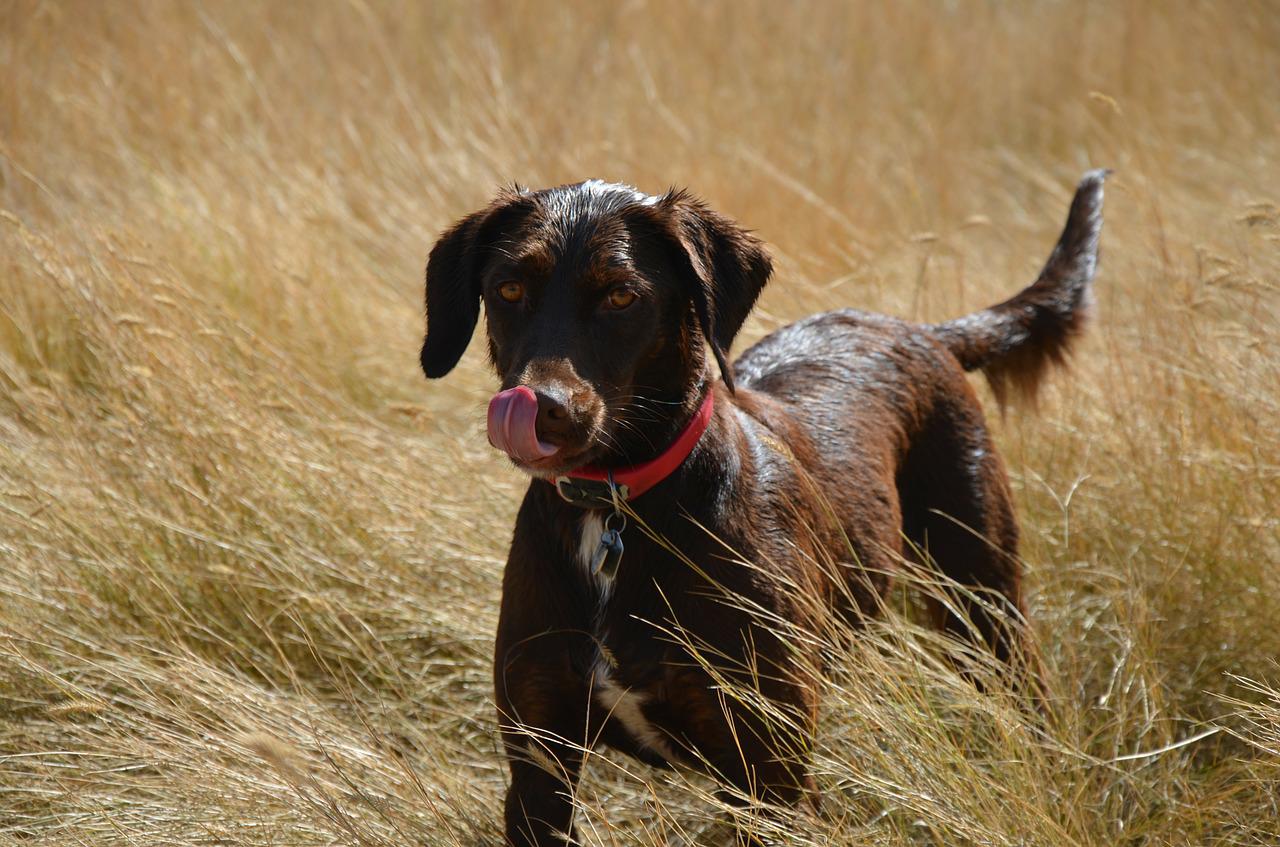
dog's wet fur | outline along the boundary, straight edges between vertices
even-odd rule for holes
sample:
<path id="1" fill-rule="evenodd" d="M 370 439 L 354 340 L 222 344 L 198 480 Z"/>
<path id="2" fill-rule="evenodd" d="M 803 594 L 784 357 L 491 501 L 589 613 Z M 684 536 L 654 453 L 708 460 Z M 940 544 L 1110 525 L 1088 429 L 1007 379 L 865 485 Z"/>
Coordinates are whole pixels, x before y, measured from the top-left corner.
<path id="1" fill-rule="evenodd" d="M 495 659 L 496 702 L 511 774 L 504 824 L 511 844 L 559 844 L 573 833 L 572 795 L 586 748 L 602 742 L 651 763 L 708 767 L 741 795 L 786 804 L 817 804 L 802 752 L 817 719 L 817 639 L 788 638 L 783 630 L 817 631 L 829 613 L 853 622 L 875 613 L 896 569 L 923 561 L 966 589 L 935 608 L 939 624 L 963 639 L 978 636 L 1022 683 L 1034 678 L 1017 554 L 1018 530 L 1005 471 L 966 371 L 983 370 L 1003 404 L 1007 389 L 1031 395 L 1052 365 L 1061 362 L 1085 321 L 1097 252 L 1105 171 L 1094 171 L 1080 182 L 1063 234 L 1036 283 L 1002 304 L 943 324 L 925 325 L 849 309 L 815 315 L 765 336 L 730 366 L 726 352 L 771 274 L 770 259 L 760 240 L 685 192 L 648 196 L 626 186 L 592 181 L 537 191 L 511 189 L 446 232 L 430 254 L 426 278 L 427 333 L 420 360 L 427 377 L 444 377 L 461 358 L 485 303 L 490 358 L 504 389 L 526 385 L 538 396 L 537 435 L 558 448 L 553 457 L 519 465 L 534 476 L 518 513 L 505 576 Z M 660 453 L 692 418 L 708 391 L 715 393 L 714 417 L 695 449 L 671 476 L 628 505 L 635 511 L 622 562 L 614 577 L 594 576 L 587 565 L 606 513 L 565 503 L 546 479 L 589 462 L 606 468 L 637 464 Z M 716 675 L 761 694 L 801 732 L 780 734 L 758 710 L 723 694 Z"/>

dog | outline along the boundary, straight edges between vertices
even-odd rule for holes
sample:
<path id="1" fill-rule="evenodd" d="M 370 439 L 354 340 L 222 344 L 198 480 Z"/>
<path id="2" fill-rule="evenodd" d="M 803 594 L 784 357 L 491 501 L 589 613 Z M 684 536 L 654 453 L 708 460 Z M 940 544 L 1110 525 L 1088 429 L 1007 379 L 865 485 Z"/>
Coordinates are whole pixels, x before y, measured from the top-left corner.
<path id="1" fill-rule="evenodd" d="M 656 765 L 688 764 L 708 769 L 742 798 L 792 806 L 817 803 L 802 751 L 817 719 L 816 648 L 783 631 L 810 632 L 829 612 L 856 622 L 876 613 L 896 568 L 920 558 L 965 589 L 936 608 L 942 628 L 981 641 L 1016 674 L 1029 658 L 1014 512 L 1007 478 L 966 371 L 984 372 L 1002 405 L 1009 389 L 1032 395 L 1052 365 L 1061 364 L 1086 321 L 1097 260 L 1105 171 L 1092 171 L 1079 184 L 1062 234 L 1037 281 L 1007 301 L 965 317 L 930 326 L 848 309 L 815 315 L 768 334 L 729 364 L 730 346 L 772 273 L 762 241 L 684 190 L 655 196 L 597 180 L 536 191 L 513 187 L 445 232 L 430 252 L 426 272 L 426 334 L 419 361 L 429 379 L 446 376 L 466 350 L 484 304 L 489 358 L 502 386 L 488 406 L 488 439 L 533 479 L 520 507 L 504 576 L 495 654 L 495 696 L 511 780 L 505 803 L 506 838 L 511 845 L 561 844 L 574 838 L 572 796 L 586 750 L 600 742 Z M 747 687 L 799 728 L 799 744 L 783 740 L 759 709 L 724 694 L 724 682 Z"/>

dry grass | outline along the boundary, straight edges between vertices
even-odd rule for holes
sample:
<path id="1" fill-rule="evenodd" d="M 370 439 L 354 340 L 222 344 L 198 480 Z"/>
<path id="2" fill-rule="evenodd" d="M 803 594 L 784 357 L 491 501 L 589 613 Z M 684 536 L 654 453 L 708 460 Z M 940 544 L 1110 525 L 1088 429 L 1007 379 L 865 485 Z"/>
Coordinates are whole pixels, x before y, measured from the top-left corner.
<path id="1" fill-rule="evenodd" d="M 817 309 L 847 304 L 936 320 L 1001 299 L 1029 280 L 1055 237 L 1073 181 L 1087 166 L 1112 166 L 1097 321 L 1070 374 L 1058 374 L 1037 415 L 1012 411 L 998 433 L 1018 490 L 1036 622 L 1058 703 L 1044 736 L 1002 697 L 975 695 L 903 614 L 848 650 L 829 688 L 816 767 L 828 796 L 824 817 L 779 836 L 786 845 L 1275 844 L 1280 837 L 1280 540 L 1280 17 L 1270 3 L 541 4 L 123 4 L 0 1 L 0 781 L 0 833 L 17 844 L 493 844 L 504 775 L 496 749 L 488 666 L 501 565 L 520 482 L 486 446 L 480 426 L 490 383 L 475 349 L 449 381 L 426 385 L 417 369 L 422 261 L 436 233 L 508 180 L 537 185 L 601 175 L 652 190 L 685 183 L 771 241 L 781 268 L 747 336 Z M 598 757 L 580 794 L 584 837 L 594 845 L 723 839 L 705 780 Z"/>

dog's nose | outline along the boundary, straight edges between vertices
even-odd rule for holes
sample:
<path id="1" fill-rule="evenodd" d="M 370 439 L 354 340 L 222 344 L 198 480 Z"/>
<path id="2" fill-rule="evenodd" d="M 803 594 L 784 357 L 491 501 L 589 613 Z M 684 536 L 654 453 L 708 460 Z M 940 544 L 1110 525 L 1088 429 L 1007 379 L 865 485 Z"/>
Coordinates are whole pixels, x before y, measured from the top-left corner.
<path id="1" fill-rule="evenodd" d="M 538 406 L 537 421 L 536 426 L 539 437 L 552 443 L 563 444 L 573 427 L 572 416 L 568 405 L 569 399 L 566 392 L 554 387 L 546 387 L 535 389 Z"/>

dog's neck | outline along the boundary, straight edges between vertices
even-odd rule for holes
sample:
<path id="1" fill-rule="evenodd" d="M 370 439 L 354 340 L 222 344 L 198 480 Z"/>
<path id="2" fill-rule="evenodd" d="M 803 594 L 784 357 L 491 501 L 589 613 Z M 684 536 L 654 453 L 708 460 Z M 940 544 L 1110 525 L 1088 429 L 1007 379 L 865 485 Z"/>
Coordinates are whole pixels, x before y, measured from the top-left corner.
<path id="1" fill-rule="evenodd" d="M 622 403 L 608 440 L 609 448 L 591 463 L 602 468 L 628 467 L 650 461 L 664 452 L 695 417 L 708 393 L 713 390 L 715 381 L 704 360 L 669 362 L 638 376 L 626 402 Z"/>
<path id="2" fill-rule="evenodd" d="M 695 449 L 708 428 L 715 408 L 715 390 L 708 387 L 694 415 L 664 450 L 651 459 L 637 465 L 603 467 L 592 464 L 555 478 L 553 482 L 562 498 L 571 503 L 590 508 L 609 503 L 617 509 L 622 501 L 638 498 L 663 481 L 678 469 Z"/>

